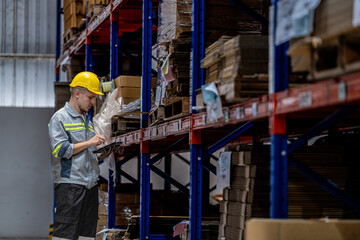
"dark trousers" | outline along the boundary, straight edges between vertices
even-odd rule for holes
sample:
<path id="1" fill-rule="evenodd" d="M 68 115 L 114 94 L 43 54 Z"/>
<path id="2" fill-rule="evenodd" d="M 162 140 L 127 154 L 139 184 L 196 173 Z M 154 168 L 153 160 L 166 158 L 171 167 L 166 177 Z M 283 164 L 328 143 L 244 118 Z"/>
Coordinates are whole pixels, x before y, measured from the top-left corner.
<path id="1" fill-rule="evenodd" d="M 98 186 L 88 189 L 84 186 L 76 184 L 71 184 L 64 183 L 55 185 L 55 194 L 56 208 L 54 226 L 54 232 L 53 237 L 76 240 L 81 236 L 85 237 L 94 238 L 96 234 L 96 230 L 98 217 Z"/>

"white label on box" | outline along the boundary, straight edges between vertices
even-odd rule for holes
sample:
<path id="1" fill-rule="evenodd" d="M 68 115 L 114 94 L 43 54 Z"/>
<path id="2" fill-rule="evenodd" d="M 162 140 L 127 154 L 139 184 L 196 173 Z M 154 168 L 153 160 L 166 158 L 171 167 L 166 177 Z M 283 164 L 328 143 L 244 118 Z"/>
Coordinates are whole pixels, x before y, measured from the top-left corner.
<path id="1" fill-rule="evenodd" d="M 163 135 L 164 137 L 166 134 L 166 126 L 164 126 L 162 127 Z"/>
<path id="2" fill-rule="evenodd" d="M 227 109 L 225 109 L 225 115 L 224 113 L 225 123 L 228 123 L 230 119 L 228 118 L 230 118 L 229 115 L 229 110 Z"/>
<path id="3" fill-rule="evenodd" d="M 252 113 L 253 117 L 256 117 L 257 115 L 257 103 L 256 102 L 252 104 L 252 112 L 253 114 Z"/>
<path id="4" fill-rule="evenodd" d="M 345 100 L 347 96 L 346 89 L 346 83 L 344 82 L 342 82 L 338 84 L 338 99 L 341 100 Z"/>
<path id="5" fill-rule="evenodd" d="M 222 152 L 220 156 L 218 162 L 217 160 L 216 188 L 218 190 L 224 189 L 226 187 L 230 186 L 230 179 L 231 159 L 231 152 Z"/>
<path id="6" fill-rule="evenodd" d="M 299 106 L 302 107 L 308 107 L 312 105 L 312 93 L 310 92 L 304 92 L 299 94 Z"/>
<path id="7" fill-rule="evenodd" d="M 182 128 L 182 122 L 180 118 L 179 120 L 179 130 L 183 129 Z"/>
<path id="8" fill-rule="evenodd" d="M 238 107 L 240 108 L 236 108 L 236 119 L 241 119 L 245 117 L 244 110 L 244 108 L 242 107 Z"/>
<path id="9" fill-rule="evenodd" d="M 204 126 L 206 123 L 206 115 L 202 115 L 202 120 Z"/>
<path id="10" fill-rule="evenodd" d="M 157 127 L 153 128 L 152 132 L 152 136 L 156 136 L 157 132 L 157 128 L 155 128 Z"/>
<path id="11" fill-rule="evenodd" d="M 161 98 L 161 86 L 157 86 L 156 91 L 156 97 L 155 101 L 157 105 L 158 106 L 160 102 Z"/>
<path id="12" fill-rule="evenodd" d="M 134 133 L 134 137 L 136 141 L 138 138 L 138 137 L 137 133 Z"/>
<path id="13" fill-rule="evenodd" d="M 356 27 L 360 25 L 360 0 L 354 0 L 353 9 L 353 16 L 352 23 L 354 27 Z"/>
<path id="14" fill-rule="evenodd" d="M 150 140 L 151 137 L 151 130 L 149 129 L 148 132 L 148 136 Z"/>
<path id="15" fill-rule="evenodd" d="M 174 133 L 176 130 L 177 132 L 179 128 L 178 127 L 178 122 L 174 122 L 173 125 L 173 129 Z"/>

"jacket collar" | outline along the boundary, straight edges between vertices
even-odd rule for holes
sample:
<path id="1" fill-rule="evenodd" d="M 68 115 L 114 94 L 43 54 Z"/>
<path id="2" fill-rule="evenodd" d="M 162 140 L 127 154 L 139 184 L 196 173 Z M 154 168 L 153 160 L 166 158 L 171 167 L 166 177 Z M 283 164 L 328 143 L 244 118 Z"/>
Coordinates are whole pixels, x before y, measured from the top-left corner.
<path id="1" fill-rule="evenodd" d="M 65 107 L 66 111 L 73 117 L 83 117 L 67 102 L 66 101 Z M 86 120 L 88 118 L 88 114 L 86 112 L 85 117 Z"/>

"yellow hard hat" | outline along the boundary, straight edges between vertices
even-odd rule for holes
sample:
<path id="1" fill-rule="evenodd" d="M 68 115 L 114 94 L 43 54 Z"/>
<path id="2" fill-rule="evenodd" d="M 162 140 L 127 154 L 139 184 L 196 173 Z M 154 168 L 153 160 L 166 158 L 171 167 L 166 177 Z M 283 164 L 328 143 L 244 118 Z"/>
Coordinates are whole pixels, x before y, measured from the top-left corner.
<path id="1" fill-rule="evenodd" d="M 70 85 L 70 87 L 81 87 L 85 88 L 91 92 L 95 93 L 96 94 L 103 95 L 105 94 L 101 93 L 100 86 L 100 82 L 96 74 L 95 74 L 91 72 L 84 71 L 77 74 L 73 79 Z"/>

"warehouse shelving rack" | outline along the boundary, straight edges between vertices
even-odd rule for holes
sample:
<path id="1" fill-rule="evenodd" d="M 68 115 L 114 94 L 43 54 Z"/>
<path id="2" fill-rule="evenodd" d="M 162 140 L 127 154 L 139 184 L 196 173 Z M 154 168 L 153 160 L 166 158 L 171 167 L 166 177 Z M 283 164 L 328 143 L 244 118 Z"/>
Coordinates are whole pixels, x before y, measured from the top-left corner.
<path id="1" fill-rule="evenodd" d="M 287 218 L 287 181 L 288 163 L 293 166 L 306 176 L 324 188 L 360 213 L 360 206 L 358 202 L 334 184 L 300 162 L 290 160 L 289 155 L 312 137 L 321 133 L 356 110 L 360 101 L 360 72 L 349 74 L 306 86 L 289 89 L 288 78 L 288 58 L 286 54 L 288 43 L 272 47 L 274 51 L 274 76 L 273 93 L 223 108 L 224 117 L 215 122 L 210 122 L 205 113 L 197 113 L 193 110 L 189 116 L 148 127 L 148 113 L 150 109 L 151 55 L 151 40 L 154 29 L 152 21 L 154 15 L 152 1 L 144 0 L 142 4 L 142 27 L 143 43 L 142 82 L 141 129 L 113 138 L 113 141 L 121 141 L 128 153 L 141 152 L 141 177 L 140 181 L 141 193 L 141 207 L 140 239 L 158 239 L 162 237 L 150 235 L 149 227 L 150 197 L 150 169 L 180 190 L 190 194 L 190 239 L 201 239 L 201 227 L 202 209 L 204 201 L 201 197 L 209 191 L 203 184 L 203 170 L 216 174 L 216 168 L 208 161 L 215 151 L 241 135 L 252 136 L 270 136 L 271 142 L 270 174 L 271 178 L 270 218 Z M 65 54 L 70 55 L 77 54 L 85 45 L 86 49 L 86 69 L 91 70 L 91 39 L 92 35 L 103 35 L 103 30 L 110 26 L 110 34 L 106 35 L 110 44 L 110 79 L 116 78 L 118 74 L 117 66 L 120 28 L 117 19 L 120 9 L 133 0 L 115 0 L 92 22 Z M 204 55 L 204 0 L 193 1 L 192 52 L 192 106 L 195 106 L 195 90 L 203 84 L 203 71 L 200 67 L 200 62 Z M 190 149 L 190 190 L 153 165 L 157 161 L 174 151 L 181 149 Z M 109 213 L 108 224 L 109 228 L 115 227 L 115 190 L 110 179 L 109 186 Z M 239 0 L 229 0 L 266 26 L 267 22 Z M 305 114 L 315 126 L 309 130 L 309 125 L 297 121 Z M 129 154 L 116 164 L 119 166 L 130 160 L 134 155 Z M 288 135 L 298 136 L 294 142 L 288 144 Z M 273 0 L 274 16 L 276 15 L 278 0 Z M 273 33 L 276 28 L 276 17 L 274 18 Z M 294 127 L 294 121 L 303 127 Z M 59 66 L 62 56 L 57 61 L 57 68 Z M 158 153 L 151 159 L 150 154 Z M 129 179 L 135 183 L 140 183 L 134 179 Z"/>

